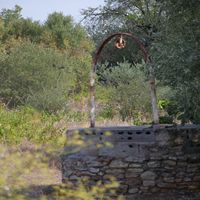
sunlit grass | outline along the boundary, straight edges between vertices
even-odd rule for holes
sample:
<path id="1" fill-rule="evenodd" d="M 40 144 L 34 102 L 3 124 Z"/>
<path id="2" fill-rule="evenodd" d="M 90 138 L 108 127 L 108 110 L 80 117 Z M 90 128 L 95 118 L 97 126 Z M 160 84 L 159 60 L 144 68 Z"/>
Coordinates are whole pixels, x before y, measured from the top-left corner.
<path id="1" fill-rule="evenodd" d="M 100 181 L 95 184 L 91 185 L 88 184 L 90 180 L 82 178 L 74 185 L 70 182 L 63 184 L 61 183 L 60 160 L 60 156 L 63 152 L 64 146 L 69 145 L 73 145 L 77 147 L 77 150 L 92 145 L 90 141 L 86 142 L 79 134 L 75 134 L 67 142 L 65 132 L 70 121 L 69 116 L 57 114 L 49 114 L 41 112 L 29 107 L 22 107 L 12 110 L 8 110 L 5 106 L 1 105 L 0 108 L 0 168 L 2 173 L 0 173 L 0 196 L 2 200 L 7 199 L 11 200 L 15 199 L 20 200 L 39 199 L 43 200 L 47 199 L 58 200 L 86 200 L 103 199 L 107 200 L 116 199 L 123 199 L 122 197 L 118 197 L 115 192 L 119 185 L 112 176 L 108 182 L 104 183 Z M 50 192 L 45 193 L 42 188 L 47 188 L 50 187 Z M 104 144 L 108 146 L 110 144 Z"/>

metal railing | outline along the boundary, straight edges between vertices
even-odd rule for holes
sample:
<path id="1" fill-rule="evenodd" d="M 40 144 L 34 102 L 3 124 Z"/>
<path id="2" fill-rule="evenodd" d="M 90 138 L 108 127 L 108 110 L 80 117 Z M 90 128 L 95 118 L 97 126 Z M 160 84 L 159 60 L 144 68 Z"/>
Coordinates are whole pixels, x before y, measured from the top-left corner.
<path id="1" fill-rule="evenodd" d="M 100 56 L 103 49 L 106 45 L 110 41 L 114 38 L 116 38 L 115 43 L 115 47 L 120 49 L 125 47 L 126 43 L 123 37 L 130 37 L 133 41 L 133 42 L 137 44 L 141 50 L 142 51 L 145 63 L 147 63 L 149 67 L 149 81 L 151 97 L 152 111 L 152 116 L 154 125 L 159 123 L 159 119 L 157 105 L 156 89 L 155 84 L 155 77 L 153 63 L 152 65 L 151 59 L 148 52 L 144 46 L 144 44 L 137 37 L 130 33 L 123 32 L 119 32 L 111 35 L 104 40 L 98 49 L 97 49 L 93 59 L 92 66 L 92 70 L 90 80 L 90 96 L 91 102 L 90 121 L 90 127 L 95 127 L 95 110 L 96 112 L 95 103 L 95 85 L 96 71 L 98 60 Z"/>

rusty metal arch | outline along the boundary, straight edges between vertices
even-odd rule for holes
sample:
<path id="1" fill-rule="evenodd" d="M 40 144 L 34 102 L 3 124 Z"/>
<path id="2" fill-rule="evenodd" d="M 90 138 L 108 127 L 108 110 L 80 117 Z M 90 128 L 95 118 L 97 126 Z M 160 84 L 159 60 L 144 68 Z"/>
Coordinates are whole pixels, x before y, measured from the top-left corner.
<path id="1" fill-rule="evenodd" d="M 154 71 L 149 54 L 148 52 L 141 41 L 135 36 L 133 34 L 124 32 L 119 32 L 111 35 L 105 39 L 97 50 L 93 59 L 92 66 L 92 70 L 90 80 L 90 98 L 91 102 L 90 121 L 90 127 L 95 127 L 95 83 L 96 71 L 98 60 L 104 47 L 110 42 L 113 38 L 121 36 L 127 36 L 131 38 L 132 38 L 133 42 L 137 44 L 141 50 L 142 51 L 145 63 L 149 63 L 149 80 L 151 95 L 152 112 L 153 116 L 153 123 L 157 124 L 159 121 L 157 105 L 156 91 L 155 84 L 155 80 Z"/>

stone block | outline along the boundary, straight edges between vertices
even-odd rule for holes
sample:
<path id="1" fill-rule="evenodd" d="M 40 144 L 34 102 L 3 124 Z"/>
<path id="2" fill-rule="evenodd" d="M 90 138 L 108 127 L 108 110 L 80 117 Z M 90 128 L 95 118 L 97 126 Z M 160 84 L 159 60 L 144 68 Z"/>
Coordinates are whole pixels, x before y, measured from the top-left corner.
<path id="1" fill-rule="evenodd" d="M 156 187 L 151 187 L 150 189 L 151 193 L 160 193 L 160 188 Z"/>
<path id="2" fill-rule="evenodd" d="M 187 166 L 187 162 L 182 161 L 178 161 L 177 164 L 178 168 L 180 165 L 180 167 L 184 167 Z"/>
<path id="3" fill-rule="evenodd" d="M 163 165 L 166 166 L 175 166 L 176 165 L 176 161 L 172 160 L 165 160 L 164 162 L 163 160 Z"/>
<path id="4" fill-rule="evenodd" d="M 159 181 L 155 184 L 160 188 L 169 188 L 170 189 L 174 188 L 175 189 L 176 187 L 176 183 L 167 183 L 162 181 Z"/>
<path id="5" fill-rule="evenodd" d="M 183 182 L 182 181 L 182 179 L 180 178 L 175 178 L 174 182 L 175 181 L 177 183 Z"/>
<path id="6" fill-rule="evenodd" d="M 200 175 L 197 175 L 193 177 L 193 181 L 199 181 L 200 183 Z"/>
<path id="7" fill-rule="evenodd" d="M 154 172 L 150 171 L 145 171 L 145 172 L 141 174 L 141 178 L 144 180 L 155 180 L 156 176 L 156 174 Z"/>
<path id="8" fill-rule="evenodd" d="M 91 161 L 87 163 L 88 167 L 103 167 L 105 165 L 102 161 L 98 160 L 100 161 L 96 160 L 89 160 Z"/>
<path id="9" fill-rule="evenodd" d="M 169 156 L 168 158 L 169 160 L 173 160 L 176 161 L 177 159 L 177 157 L 173 156 Z"/>
<path id="10" fill-rule="evenodd" d="M 123 179 L 125 176 L 125 170 L 121 169 L 108 169 L 107 171 L 106 169 L 106 174 L 109 175 L 113 176 L 118 179 Z"/>
<path id="11" fill-rule="evenodd" d="M 141 156 L 137 155 L 138 156 L 133 157 L 135 156 L 129 156 L 125 158 L 125 161 L 129 162 L 133 162 L 142 163 L 146 160 L 145 156 Z"/>
<path id="12" fill-rule="evenodd" d="M 142 168 L 142 164 L 136 163 L 131 163 L 130 165 L 129 163 L 129 168 Z"/>
<path id="13" fill-rule="evenodd" d="M 123 194 L 127 194 L 128 192 L 128 185 L 126 185 L 123 183 L 121 183 L 117 189 L 117 193 Z"/>
<path id="14" fill-rule="evenodd" d="M 88 171 L 84 170 L 85 171 L 78 171 L 77 170 L 76 175 L 80 177 L 87 176 L 94 176 L 94 173 L 92 173 Z"/>
<path id="15" fill-rule="evenodd" d="M 159 146 L 165 146 L 169 144 L 170 137 L 168 131 L 167 131 L 164 129 L 162 130 L 157 131 L 156 136 L 156 142 L 158 145 Z"/>
<path id="16" fill-rule="evenodd" d="M 124 199 L 129 200 L 135 200 L 136 196 L 134 195 L 126 195 L 126 198 Z"/>
<path id="17" fill-rule="evenodd" d="M 128 193 L 133 194 L 138 193 L 139 189 L 137 188 L 130 188 L 128 191 Z"/>
<path id="18" fill-rule="evenodd" d="M 187 170 L 188 173 L 190 173 L 190 172 L 194 173 L 199 171 L 198 167 L 190 167 L 190 165 L 188 165 Z"/>
<path id="19" fill-rule="evenodd" d="M 155 180 L 144 180 L 143 182 L 143 186 L 148 187 L 149 187 L 152 186 L 150 187 L 155 186 Z"/>
<path id="20" fill-rule="evenodd" d="M 183 171 L 178 171 L 176 174 L 176 178 L 182 178 L 182 179 L 187 176 L 187 175 L 188 174 Z"/>
<path id="21" fill-rule="evenodd" d="M 178 136 L 174 141 L 175 144 L 178 145 L 184 144 L 184 139 L 180 136 Z"/>
<path id="22" fill-rule="evenodd" d="M 66 169 L 63 173 L 63 177 L 67 177 L 66 178 L 73 174 L 75 171 L 74 170 Z"/>
<path id="23" fill-rule="evenodd" d="M 186 177 L 182 180 L 185 182 L 191 182 L 192 180 L 192 178 L 188 177 Z"/>
<path id="24" fill-rule="evenodd" d="M 144 171 L 144 169 L 142 168 L 130 168 L 126 171 L 132 172 L 131 171 L 134 173 L 140 173 Z"/>
<path id="25" fill-rule="evenodd" d="M 93 173 L 97 173 L 101 170 L 98 168 L 89 168 L 89 172 Z"/>
<path id="26" fill-rule="evenodd" d="M 190 188 L 188 189 L 195 190 L 198 192 L 199 192 L 200 188 L 200 184 L 193 184 L 191 183 L 188 187 Z"/>
<path id="27" fill-rule="evenodd" d="M 69 180 L 79 180 L 81 178 L 75 175 L 73 175 L 69 177 Z"/>
<path id="28" fill-rule="evenodd" d="M 128 163 L 124 162 L 120 160 L 114 160 L 110 163 L 109 167 L 112 168 L 127 168 L 128 167 Z"/>
<path id="29" fill-rule="evenodd" d="M 173 177 L 165 177 L 163 178 L 164 182 L 171 183 L 175 182 L 175 178 Z"/>
<path id="30" fill-rule="evenodd" d="M 143 169 L 141 168 L 131 168 L 133 169 L 128 169 L 126 172 L 125 177 L 127 178 L 131 178 L 138 177 L 143 171 Z"/>
<path id="31" fill-rule="evenodd" d="M 143 193 L 147 193 L 149 189 L 149 187 L 143 186 L 141 186 L 140 189 Z"/>
<path id="32" fill-rule="evenodd" d="M 136 188 L 142 185 L 142 179 L 139 177 L 134 177 L 136 178 L 133 177 L 131 178 L 127 178 L 126 181 L 127 185 L 128 184 L 130 188 Z"/>
<path id="33" fill-rule="evenodd" d="M 155 168 L 160 167 L 160 161 L 151 161 L 147 163 L 147 166 L 151 168 Z"/>

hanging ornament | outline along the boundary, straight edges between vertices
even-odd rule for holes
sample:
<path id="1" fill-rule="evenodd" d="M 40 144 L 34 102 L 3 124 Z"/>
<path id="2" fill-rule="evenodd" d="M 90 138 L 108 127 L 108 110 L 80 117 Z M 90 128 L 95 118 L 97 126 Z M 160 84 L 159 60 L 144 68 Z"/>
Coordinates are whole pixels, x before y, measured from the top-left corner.
<path id="1" fill-rule="evenodd" d="M 118 36 L 115 41 L 115 47 L 119 49 L 125 48 L 126 42 L 123 38 L 122 35 L 120 36 Z"/>

